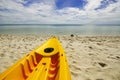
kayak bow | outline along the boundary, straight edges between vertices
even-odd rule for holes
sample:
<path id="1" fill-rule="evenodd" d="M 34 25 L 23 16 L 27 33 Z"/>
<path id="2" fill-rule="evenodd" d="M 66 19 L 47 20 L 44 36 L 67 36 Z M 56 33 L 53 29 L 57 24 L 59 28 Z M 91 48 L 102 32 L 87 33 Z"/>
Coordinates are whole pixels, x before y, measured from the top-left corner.
<path id="1" fill-rule="evenodd" d="M 62 47 L 57 38 L 54 37 L 50 39 L 46 42 L 34 50 L 32 51 L 21 59 L 19 61 L 9 68 L 4 72 L 0 74 L 0 80 L 71 80 L 71 77 L 67 61 L 66 56 Z"/>

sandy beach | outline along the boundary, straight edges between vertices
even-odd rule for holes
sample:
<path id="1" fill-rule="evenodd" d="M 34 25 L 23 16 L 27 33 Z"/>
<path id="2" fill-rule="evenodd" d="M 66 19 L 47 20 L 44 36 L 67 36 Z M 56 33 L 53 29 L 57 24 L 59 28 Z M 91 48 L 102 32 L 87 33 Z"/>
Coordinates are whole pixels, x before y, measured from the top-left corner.
<path id="1" fill-rule="evenodd" d="M 60 35 L 58 37 L 65 51 L 69 65 L 70 70 L 72 78 L 72 80 L 120 80 L 120 36 L 85 36 L 75 35 L 72 37 L 69 35 Z M 48 35 L 32 35 L 28 34 L 24 35 L 16 34 L 0 34 L 0 73 L 1 73 L 16 62 L 18 60 L 35 48 L 40 45 L 47 40 L 47 39 L 51 37 Z"/>

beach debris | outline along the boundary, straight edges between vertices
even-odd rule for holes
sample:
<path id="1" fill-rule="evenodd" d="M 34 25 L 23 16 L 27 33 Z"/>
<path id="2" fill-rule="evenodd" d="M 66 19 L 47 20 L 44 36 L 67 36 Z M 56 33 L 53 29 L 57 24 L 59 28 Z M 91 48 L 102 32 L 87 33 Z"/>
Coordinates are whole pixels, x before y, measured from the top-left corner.
<path id="1" fill-rule="evenodd" d="M 74 37 L 74 35 L 72 34 L 69 36 Z"/>
<path id="2" fill-rule="evenodd" d="M 98 64 L 102 67 L 108 66 L 104 63 L 100 62 Z"/>
<path id="3" fill-rule="evenodd" d="M 118 56 L 115 57 L 118 59 L 120 59 L 120 57 Z"/>
<path id="4" fill-rule="evenodd" d="M 91 46 L 88 47 L 91 49 L 93 49 L 93 47 Z"/>

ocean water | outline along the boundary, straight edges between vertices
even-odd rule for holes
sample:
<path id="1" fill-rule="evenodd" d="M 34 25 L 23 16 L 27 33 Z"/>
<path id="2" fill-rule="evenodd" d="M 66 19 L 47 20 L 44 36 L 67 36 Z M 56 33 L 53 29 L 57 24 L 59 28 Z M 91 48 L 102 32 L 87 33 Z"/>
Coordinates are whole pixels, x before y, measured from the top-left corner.
<path id="1" fill-rule="evenodd" d="M 14 25 L 16 24 L 3 24 L 5 25 L 0 25 L 0 34 L 46 34 L 61 35 L 67 35 L 71 34 L 84 35 L 120 35 L 120 26 L 118 25 L 74 25 L 66 24 L 68 25 L 64 24 L 37 24 L 35 25 L 31 24 L 33 25 L 27 24 L 26 25 L 22 24 L 23 25 L 18 24 Z"/>

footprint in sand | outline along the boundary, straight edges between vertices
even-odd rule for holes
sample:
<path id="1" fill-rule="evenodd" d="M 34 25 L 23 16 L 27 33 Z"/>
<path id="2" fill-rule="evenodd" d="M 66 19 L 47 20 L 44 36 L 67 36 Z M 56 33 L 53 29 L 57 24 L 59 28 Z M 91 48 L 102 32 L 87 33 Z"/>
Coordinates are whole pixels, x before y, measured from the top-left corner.
<path id="1" fill-rule="evenodd" d="M 79 66 L 74 64 L 75 65 L 70 65 L 71 70 L 75 73 L 78 74 L 79 74 L 79 73 L 81 70 Z"/>

